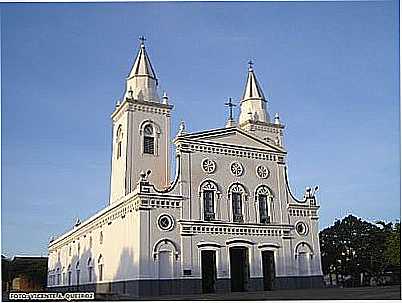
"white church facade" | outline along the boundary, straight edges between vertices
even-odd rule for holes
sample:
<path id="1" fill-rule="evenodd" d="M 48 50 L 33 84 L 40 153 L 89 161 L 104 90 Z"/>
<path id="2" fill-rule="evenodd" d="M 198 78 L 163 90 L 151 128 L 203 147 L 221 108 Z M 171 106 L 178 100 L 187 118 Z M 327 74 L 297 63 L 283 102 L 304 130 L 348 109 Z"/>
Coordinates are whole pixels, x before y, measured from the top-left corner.
<path id="1" fill-rule="evenodd" d="M 240 113 L 238 122 L 230 115 L 225 127 L 201 132 L 187 133 L 183 122 L 173 140 L 176 150 L 175 175 L 170 177 L 170 120 L 173 108 L 166 94 L 161 99 L 157 92 L 158 81 L 142 40 L 137 56 L 126 82 L 124 100 L 118 102 L 112 115 L 113 127 L 111 187 L 110 203 L 107 207 L 84 221 L 78 221 L 70 231 L 51 240 L 49 244 L 48 290 L 77 290 L 127 294 L 138 297 L 172 294 L 269 290 L 279 288 L 322 287 L 322 276 L 318 230 L 318 207 L 314 189 L 307 188 L 303 199 L 299 200 L 292 195 L 288 183 L 286 157 L 287 153 L 283 143 L 284 127 L 277 114 L 271 122 L 267 107 L 267 103 L 250 62 L 244 93 L 240 102 Z M 229 102 L 230 111 L 233 105 Z"/>

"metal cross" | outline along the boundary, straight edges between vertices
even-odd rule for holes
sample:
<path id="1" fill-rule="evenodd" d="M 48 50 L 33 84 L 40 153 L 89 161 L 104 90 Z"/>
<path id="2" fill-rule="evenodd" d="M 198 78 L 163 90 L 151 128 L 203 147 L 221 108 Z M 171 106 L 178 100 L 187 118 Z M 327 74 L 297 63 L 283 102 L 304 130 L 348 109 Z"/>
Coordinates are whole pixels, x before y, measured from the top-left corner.
<path id="1" fill-rule="evenodd" d="M 140 36 L 139 39 L 141 42 L 141 44 L 145 44 L 144 43 L 146 40 L 147 39 L 143 36 Z"/>
<path id="2" fill-rule="evenodd" d="M 249 68 L 251 69 L 253 65 L 254 64 L 252 60 L 250 59 L 248 62 Z"/>
<path id="3" fill-rule="evenodd" d="M 229 101 L 226 103 L 224 104 L 229 107 L 229 115 L 230 113 L 229 119 L 232 120 L 233 120 L 233 107 L 237 106 L 233 103 L 232 102 L 232 98 L 229 98 Z"/>

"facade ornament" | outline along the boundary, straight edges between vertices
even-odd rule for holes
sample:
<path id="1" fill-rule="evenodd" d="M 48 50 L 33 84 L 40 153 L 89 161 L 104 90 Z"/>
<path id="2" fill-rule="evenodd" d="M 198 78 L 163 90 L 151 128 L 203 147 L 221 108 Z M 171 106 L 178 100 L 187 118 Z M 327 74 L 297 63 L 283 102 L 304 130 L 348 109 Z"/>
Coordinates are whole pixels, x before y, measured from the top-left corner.
<path id="1" fill-rule="evenodd" d="M 274 119 L 274 124 L 279 124 L 277 125 L 282 124 L 280 122 L 279 113 L 276 113 Z"/>
<path id="2" fill-rule="evenodd" d="M 182 120 L 179 125 L 179 130 L 178 135 L 182 135 L 186 133 L 186 129 L 185 122 Z"/>
<path id="3" fill-rule="evenodd" d="M 74 225 L 76 227 L 80 225 L 81 223 L 80 219 L 79 218 L 78 216 Z"/>

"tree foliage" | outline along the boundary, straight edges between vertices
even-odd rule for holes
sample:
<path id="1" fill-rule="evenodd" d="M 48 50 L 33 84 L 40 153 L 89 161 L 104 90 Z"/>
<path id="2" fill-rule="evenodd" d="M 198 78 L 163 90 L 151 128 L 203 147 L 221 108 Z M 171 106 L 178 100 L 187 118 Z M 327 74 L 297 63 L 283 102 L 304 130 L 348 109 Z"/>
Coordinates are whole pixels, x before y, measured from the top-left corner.
<path id="1" fill-rule="evenodd" d="M 325 229 L 320 232 L 320 242 L 322 258 L 322 266 L 324 274 L 336 274 L 336 278 L 340 277 L 351 276 L 354 285 L 359 284 L 361 273 L 373 277 L 379 277 L 387 266 L 395 264 L 400 265 L 400 225 L 396 224 L 380 222 L 374 224 L 362 220 L 352 215 L 349 215 L 341 220 L 337 220 L 334 225 Z"/>

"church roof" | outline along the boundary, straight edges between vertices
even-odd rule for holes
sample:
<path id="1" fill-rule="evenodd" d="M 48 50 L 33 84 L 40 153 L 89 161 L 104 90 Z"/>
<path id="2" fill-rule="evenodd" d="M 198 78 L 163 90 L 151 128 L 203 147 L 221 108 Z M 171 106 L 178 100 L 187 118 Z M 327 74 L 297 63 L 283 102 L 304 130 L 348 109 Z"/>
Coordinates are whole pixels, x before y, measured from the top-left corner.
<path id="1" fill-rule="evenodd" d="M 286 150 L 282 147 L 273 144 L 251 134 L 235 126 L 236 127 L 228 127 L 215 129 L 204 131 L 183 134 L 176 137 L 173 141 L 174 142 L 184 139 L 194 140 L 205 143 L 208 141 L 211 143 L 215 143 L 227 145 L 231 145 L 233 147 L 250 148 L 280 153 L 286 154 Z M 239 138 L 237 140 L 233 140 L 235 135 Z"/>
<path id="2" fill-rule="evenodd" d="M 142 41 L 137 56 L 130 73 L 128 77 L 128 79 L 135 77 L 148 77 L 157 81 L 157 79 L 156 75 L 152 66 L 148 55 L 146 51 L 144 42 Z"/>
<path id="3" fill-rule="evenodd" d="M 245 89 L 243 95 L 242 101 L 250 99 L 260 99 L 265 100 L 265 98 L 261 88 L 254 73 L 254 71 L 252 67 L 252 63 L 250 60 L 249 65 L 248 74 Z"/>

